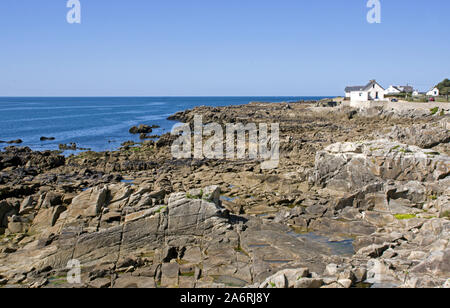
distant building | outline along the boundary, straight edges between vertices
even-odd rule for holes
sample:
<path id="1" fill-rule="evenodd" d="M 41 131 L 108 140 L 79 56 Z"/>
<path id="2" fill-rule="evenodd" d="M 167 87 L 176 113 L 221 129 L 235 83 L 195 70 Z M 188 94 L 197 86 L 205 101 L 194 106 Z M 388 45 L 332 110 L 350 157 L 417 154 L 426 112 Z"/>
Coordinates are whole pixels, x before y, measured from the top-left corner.
<path id="1" fill-rule="evenodd" d="M 435 97 L 439 96 L 439 89 L 436 87 L 433 88 L 425 94 L 428 96 L 432 96 Z"/>
<path id="2" fill-rule="evenodd" d="M 385 95 L 392 95 L 404 93 L 410 94 L 414 91 L 413 87 L 409 86 L 410 85 L 404 86 L 395 86 L 391 85 L 385 92 Z"/>
<path id="3" fill-rule="evenodd" d="M 414 89 L 412 86 L 407 85 L 405 86 L 398 86 L 398 87 L 403 93 L 407 93 L 409 94 L 413 93 Z"/>
<path id="4" fill-rule="evenodd" d="M 398 87 L 391 85 L 390 87 L 386 89 L 385 94 L 386 95 L 393 95 L 402 93 L 402 92 Z"/>
<path id="5" fill-rule="evenodd" d="M 350 86 L 345 88 L 345 94 L 346 98 L 353 102 L 357 102 L 376 101 L 384 100 L 385 89 L 374 80 L 371 80 L 367 85 L 363 86 Z"/>

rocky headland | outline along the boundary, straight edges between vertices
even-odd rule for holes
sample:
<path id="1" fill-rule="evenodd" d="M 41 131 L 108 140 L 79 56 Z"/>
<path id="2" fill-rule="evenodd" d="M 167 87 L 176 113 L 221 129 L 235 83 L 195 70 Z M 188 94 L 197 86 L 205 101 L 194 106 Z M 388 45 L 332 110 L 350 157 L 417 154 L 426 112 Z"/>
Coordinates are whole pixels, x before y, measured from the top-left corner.
<path id="1" fill-rule="evenodd" d="M 136 144 L 132 142 L 113 152 L 86 152 L 65 157 L 58 152 L 36 152 L 29 149 L 10 146 L 0 153 L 0 287 L 29 287 L 33 288 L 82 287 L 94 288 L 123 287 L 197 287 L 314 288 L 389 287 L 450 287 L 450 187 L 449 108 L 436 112 L 428 110 L 389 110 L 382 108 L 353 109 L 334 99 L 317 102 L 276 103 L 251 103 L 247 105 L 224 107 L 200 107 L 175 114 L 170 119 L 192 124 L 195 114 L 203 115 L 203 123 L 280 123 L 280 165 L 274 170 L 262 170 L 259 161 L 244 160 L 174 159 L 171 154 L 171 145 L 175 137 L 168 134 Z M 80 284 L 69 284 L 66 278 L 68 261 L 77 259 L 82 265 Z M 134 134 L 152 133 L 152 127 L 143 125 L 129 130 Z"/>

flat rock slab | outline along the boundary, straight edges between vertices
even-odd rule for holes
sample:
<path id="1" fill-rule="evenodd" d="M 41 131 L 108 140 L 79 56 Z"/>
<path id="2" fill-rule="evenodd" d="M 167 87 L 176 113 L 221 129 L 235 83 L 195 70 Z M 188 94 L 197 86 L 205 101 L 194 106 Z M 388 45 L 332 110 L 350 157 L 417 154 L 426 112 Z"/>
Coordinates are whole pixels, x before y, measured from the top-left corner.
<path id="1" fill-rule="evenodd" d="M 126 275 L 120 277 L 114 281 L 113 289 L 114 288 L 156 288 L 156 284 L 154 278 L 148 277 L 134 277 L 130 275 Z"/>
<path id="2" fill-rule="evenodd" d="M 292 230 L 284 225 L 272 223 L 263 223 L 260 219 L 256 219 L 248 223 L 249 228 L 242 233 L 241 240 L 242 249 L 248 253 L 254 261 L 253 267 L 255 276 L 265 271 L 269 271 L 293 265 L 294 264 L 298 267 L 306 267 L 316 272 L 322 272 L 326 266 L 324 258 L 331 253 L 327 246 L 321 243 L 317 243 L 307 239 L 299 238 L 292 234 Z"/>

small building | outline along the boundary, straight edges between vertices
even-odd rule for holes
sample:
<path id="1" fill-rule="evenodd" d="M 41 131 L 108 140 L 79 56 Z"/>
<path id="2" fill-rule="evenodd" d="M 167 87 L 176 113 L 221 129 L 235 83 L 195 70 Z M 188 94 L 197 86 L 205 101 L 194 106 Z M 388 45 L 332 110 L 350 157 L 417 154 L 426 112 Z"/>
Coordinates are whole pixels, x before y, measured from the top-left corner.
<path id="1" fill-rule="evenodd" d="M 386 89 L 385 94 L 386 95 L 393 95 L 402 93 L 402 92 L 398 87 L 391 85 L 392 86 L 388 86 L 390 87 Z"/>
<path id="2" fill-rule="evenodd" d="M 371 80 L 367 85 L 363 86 L 350 86 L 345 88 L 345 94 L 346 98 L 353 102 L 358 102 L 377 101 L 384 100 L 385 89 L 374 80 Z"/>
<path id="3" fill-rule="evenodd" d="M 411 86 L 408 85 L 404 86 L 397 86 L 401 91 L 403 93 L 412 94 L 414 90 L 415 89 Z"/>
<path id="4" fill-rule="evenodd" d="M 394 86 L 392 85 L 385 91 L 385 95 L 394 95 L 404 93 L 408 94 L 412 94 L 414 90 L 413 87 L 409 86 L 410 85 L 404 86 Z"/>
<path id="5" fill-rule="evenodd" d="M 425 94 L 428 96 L 436 97 L 439 96 L 439 89 L 436 87 L 433 88 Z"/>

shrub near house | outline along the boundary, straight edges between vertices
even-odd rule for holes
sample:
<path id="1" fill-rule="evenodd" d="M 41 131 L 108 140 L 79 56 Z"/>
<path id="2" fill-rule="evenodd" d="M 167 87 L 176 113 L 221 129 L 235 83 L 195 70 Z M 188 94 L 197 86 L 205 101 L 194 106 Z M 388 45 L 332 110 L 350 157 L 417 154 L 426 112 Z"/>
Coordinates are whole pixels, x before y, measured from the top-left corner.
<path id="1" fill-rule="evenodd" d="M 440 95 L 445 96 L 446 96 L 447 100 L 449 99 L 450 89 L 450 80 L 448 79 L 446 79 L 444 80 L 435 87 L 439 90 Z"/>

